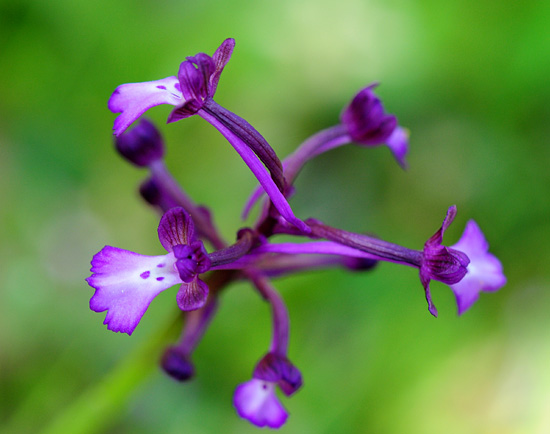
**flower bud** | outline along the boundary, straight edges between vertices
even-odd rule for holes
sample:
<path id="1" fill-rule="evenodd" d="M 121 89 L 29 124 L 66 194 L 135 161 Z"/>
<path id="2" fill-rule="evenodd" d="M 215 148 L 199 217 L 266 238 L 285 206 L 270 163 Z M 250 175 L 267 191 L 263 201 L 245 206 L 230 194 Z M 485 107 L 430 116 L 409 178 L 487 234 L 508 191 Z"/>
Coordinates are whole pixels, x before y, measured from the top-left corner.
<path id="1" fill-rule="evenodd" d="M 146 119 L 142 118 L 136 126 L 129 131 L 122 134 L 115 139 L 115 145 L 118 152 L 127 160 L 133 164 L 140 167 L 148 166 L 152 163 L 162 158 L 164 154 L 164 146 L 162 138 L 159 132 L 153 124 Z"/>
<path id="2" fill-rule="evenodd" d="M 195 371 L 193 363 L 189 359 L 189 357 L 176 347 L 168 347 L 164 353 L 161 361 L 161 365 L 164 371 L 172 378 L 180 382 L 187 381 L 194 377 Z"/>

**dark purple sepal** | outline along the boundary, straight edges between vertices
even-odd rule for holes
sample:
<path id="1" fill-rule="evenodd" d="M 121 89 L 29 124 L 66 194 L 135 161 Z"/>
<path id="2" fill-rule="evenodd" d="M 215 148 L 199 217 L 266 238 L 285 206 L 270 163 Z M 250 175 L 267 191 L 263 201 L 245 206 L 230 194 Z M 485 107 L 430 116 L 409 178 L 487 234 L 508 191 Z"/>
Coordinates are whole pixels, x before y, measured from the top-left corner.
<path id="1" fill-rule="evenodd" d="M 352 140 L 358 143 L 372 146 L 381 144 L 389 138 L 397 125 L 397 121 L 396 117 L 385 113 L 384 108 L 379 98 L 374 94 L 373 89 L 378 85 L 374 83 L 358 92 L 351 102 L 344 110 L 341 115 L 341 122 L 345 125 Z"/>
<path id="2" fill-rule="evenodd" d="M 140 167 L 144 167 L 149 165 L 153 162 L 162 158 L 164 154 L 164 145 L 161 135 L 152 122 L 143 117 L 136 126 L 129 131 L 123 133 L 115 138 L 115 145 L 118 152 L 127 160 L 133 164 Z"/>
<path id="3" fill-rule="evenodd" d="M 190 244 L 194 239 L 194 226 L 192 218 L 189 215 L 182 207 L 175 207 L 177 208 L 172 208 L 165 212 L 160 221 L 158 228 L 158 234 L 159 240 L 164 248 L 168 251 L 171 252 L 174 246 Z"/>
<path id="4" fill-rule="evenodd" d="M 182 283 L 176 297 L 177 303 L 179 307 L 182 311 L 189 311 L 196 310 L 204 306 L 208 297 L 209 289 L 207 284 L 196 276 L 190 283 Z"/>
<path id="5" fill-rule="evenodd" d="M 286 357 L 270 352 L 263 357 L 258 363 L 253 374 L 253 378 L 254 378 L 277 384 L 286 396 L 289 396 L 295 393 L 303 384 L 301 373 Z"/>
<path id="6" fill-rule="evenodd" d="M 203 53 L 199 53 L 194 56 L 188 56 L 184 62 L 180 66 L 178 76 L 184 97 L 186 101 L 194 99 L 198 101 L 202 101 L 209 96 L 208 93 L 210 76 L 214 73 L 215 65 L 211 57 Z"/>
<path id="7" fill-rule="evenodd" d="M 422 262 L 420 268 L 420 279 L 424 288 L 430 312 L 432 315 L 437 316 L 437 310 L 433 304 L 430 293 L 429 284 L 431 280 L 437 280 L 449 285 L 458 283 L 467 274 L 467 267 L 470 261 L 467 255 L 460 251 L 441 245 L 444 233 L 456 216 L 456 206 L 452 205 L 448 210 L 445 218 L 441 227 L 425 244 L 422 257 Z"/>
<path id="8" fill-rule="evenodd" d="M 213 97 L 217 89 L 217 86 L 222 72 L 225 67 L 229 61 L 232 55 L 235 45 L 235 40 L 232 38 L 228 38 L 222 42 L 222 43 L 215 52 L 212 57 L 215 65 L 214 73 L 210 76 L 209 85 L 208 96 Z"/>
<path id="9" fill-rule="evenodd" d="M 195 374 L 195 368 L 188 355 L 183 352 L 177 347 L 168 347 L 165 351 L 161 360 L 161 368 L 172 378 L 181 382 L 187 381 L 193 378 Z"/>

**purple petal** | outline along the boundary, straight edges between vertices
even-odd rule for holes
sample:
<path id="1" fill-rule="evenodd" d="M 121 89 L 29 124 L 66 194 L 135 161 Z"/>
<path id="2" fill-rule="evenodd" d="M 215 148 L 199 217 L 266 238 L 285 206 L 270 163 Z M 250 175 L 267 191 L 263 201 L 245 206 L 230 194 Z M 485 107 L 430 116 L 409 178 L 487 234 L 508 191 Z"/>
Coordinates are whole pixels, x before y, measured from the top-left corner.
<path id="1" fill-rule="evenodd" d="M 263 427 L 278 428 L 282 426 L 288 417 L 288 414 L 278 399 L 275 393 L 275 384 L 257 379 L 253 379 L 238 386 L 234 395 L 234 405 L 240 417 L 245 418 L 258 427 Z"/>
<path id="2" fill-rule="evenodd" d="M 145 256 L 129 251 L 109 246 L 105 246 L 102 250 L 93 257 L 91 270 L 93 274 L 85 280 L 96 290 L 90 301 L 90 308 L 94 311 L 99 312 L 108 311 L 104 323 L 107 324 L 109 330 L 126 333 L 131 335 L 153 298 L 166 289 L 181 282 L 178 275 L 173 266 L 175 259 L 172 254 L 160 256 Z"/>
<path id="3" fill-rule="evenodd" d="M 209 289 L 206 283 L 197 277 L 196 277 L 189 283 L 182 283 L 177 295 L 177 303 L 180 309 L 184 311 L 190 311 L 198 309 L 205 305 L 208 295 Z"/>
<path id="4" fill-rule="evenodd" d="M 397 126 L 393 132 L 390 136 L 386 141 L 387 146 L 389 147 L 394 157 L 403 169 L 407 169 L 407 163 L 405 159 L 408 152 L 408 141 L 409 135 L 407 130 L 401 127 Z"/>
<path id="5" fill-rule="evenodd" d="M 161 219 L 158 228 L 158 236 L 162 245 L 167 251 L 171 252 L 174 246 L 190 244 L 194 238 L 194 226 L 192 218 L 189 215 L 184 209 L 180 207 L 168 209 Z"/>
<path id="6" fill-rule="evenodd" d="M 210 75 L 214 73 L 215 67 L 214 63 L 210 57 L 203 53 L 200 53 L 193 57 L 188 57 L 187 60 L 181 63 L 178 73 L 178 77 L 185 100 L 196 100 L 201 101 L 208 96 L 208 83 Z"/>
<path id="7" fill-rule="evenodd" d="M 503 273 L 501 262 L 495 256 L 488 252 L 489 246 L 484 236 L 479 227 L 474 220 L 470 220 L 467 225 L 461 238 L 452 248 L 463 252 L 468 255 L 471 261 L 467 268 L 467 273 L 461 281 L 450 286 L 457 300 L 458 310 L 459 315 L 466 311 L 479 297 L 480 291 L 495 291 L 501 288 L 506 282 L 506 278 Z"/>
<path id="8" fill-rule="evenodd" d="M 121 113 L 116 119 L 114 123 L 114 134 L 117 136 L 123 132 L 148 109 L 161 104 L 180 105 L 183 101 L 179 83 L 177 77 L 173 76 L 159 80 L 140 83 L 131 83 L 118 86 L 111 96 L 108 103 L 108 108 L 114 113 Z"/>

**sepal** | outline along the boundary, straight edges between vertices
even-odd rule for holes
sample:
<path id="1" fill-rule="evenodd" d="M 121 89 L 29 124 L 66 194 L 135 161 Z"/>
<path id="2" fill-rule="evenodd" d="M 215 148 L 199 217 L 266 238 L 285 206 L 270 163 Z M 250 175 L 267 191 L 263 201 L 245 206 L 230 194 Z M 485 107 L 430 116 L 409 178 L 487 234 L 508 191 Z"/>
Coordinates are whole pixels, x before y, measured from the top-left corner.
<path id="1" fill-rule="evenodd" d="M 184 245 L 189 244 L 193 241 L 195 236 L 193 220 L 185 210 L 181 207 L 174 207 L 165 212 L 160 221 L 158 228 L 158 234 L 159 240 L 164 248 L 168 251 L 171 252 L 176 245 Z"/>

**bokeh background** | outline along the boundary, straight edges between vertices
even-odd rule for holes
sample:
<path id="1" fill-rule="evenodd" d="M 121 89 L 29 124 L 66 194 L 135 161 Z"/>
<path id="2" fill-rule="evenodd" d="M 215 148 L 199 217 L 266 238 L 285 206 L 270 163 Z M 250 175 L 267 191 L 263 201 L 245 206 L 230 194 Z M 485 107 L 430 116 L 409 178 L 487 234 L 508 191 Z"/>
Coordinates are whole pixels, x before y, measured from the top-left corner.
<path id="1" fill-rule="evenodd" d="M 441 317 L 430 317 L 415 270 L 384 263 L 371 273 L 351 274 L 342 270 L 319 271 L 275 281 L 287 302 L 292 320 L 290 357 L 303 372 L 305 385 L 292 399 L 282 399 L 291 415 L 282 433 L 550 433 L 550 241 L 550 107 L 550 2 L 477 0 L 421 1 L 388 0 L 171 1 L 125 0 L 0 0 L 0 288 L 0 431 L 8 433 L 253 433 L 257 429 L 237 417 L 231 404 L 234 387 L 247 379 L 270 341 L 268 308 L 246 283 L 235 285 L 223 295 L 220 311 L 193 357 L 199 374 L 190 384 L 175 384 L 156 367 L 159 348 L 140 350 L 174 314 L 175 290 L 168 290 L 155 300 L 132 337 L 110 332 L 102 324 L 104 315 L 90 311 L 87 303 L 93 292 L 85 283 L 92 255 L 106 243 L 146 254 L 162 254 L 156 235 L 157 215 L 140 201 L 135 188 L 146 174 L 124 163 L 113 150 L 111 132 L 114 116 L 106 107 L 107 98 L 118 84 L 152 80 L 175 74 L 184 56 L 203 51 L 210 54 L 229 35 L 238 41 L 233 57 L 223 74 L 216 100 L 253 123 L 283 158 L 310 134 L 337 122 L 340 111 L 358 89 L 376 80 L 386 108 L 411 130 L 409 170 L 401 171 L 385 147 L 370 149 L 348 146 L 318 158 L 301 174 L 292 204 L 299 217 L 314 216 L 351 231 L 367 231 L 416 249 L 439 227 L 448 206 L 456 203 L 460 214 L 445 236 L 448 245 L 457 241 L 467 220 L 474 217 L 484 231 L 494 253 L 502 260 L 509 283 L 499 293 L 483 294 L 477 304 L 459 319 L 452 293 L 444 284 L 433 283 L 432 292 Z M 212 127 L 197 117 L 164 126 L 170 108 L 159 106 L 148 113 L 161 127 L 167 143 L 168 165 L 193 198 L 210 206 L 224 234 L 231 239 L 240 224 L 240 208 L 256 182 L 232 149 Z"/>

